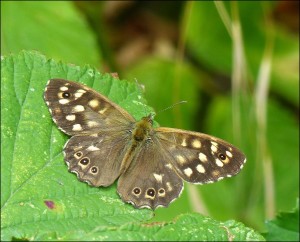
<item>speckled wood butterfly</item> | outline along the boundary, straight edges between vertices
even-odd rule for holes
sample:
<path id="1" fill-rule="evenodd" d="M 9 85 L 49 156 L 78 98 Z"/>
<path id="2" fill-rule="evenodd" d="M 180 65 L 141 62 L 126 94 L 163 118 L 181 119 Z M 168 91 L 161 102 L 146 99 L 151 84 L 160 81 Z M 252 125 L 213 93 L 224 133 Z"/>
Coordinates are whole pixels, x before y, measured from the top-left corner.
<path id="1" fill-rule="evenodd" d="M 246 160 L 244 154 L 232 145 L 218 138 L 206 134 L 178 129 L 161 127 L 157 128 L 152 127 L 154 114 L 147 116 L 137 121 L 125 110 L 94 90 L 82 84 L 62 79 L 51 79 L 46 86 L 44 97 L 54 121 L 63 132 L 72 136 L 64 146 L 64 157 L 70 171 L 76 173 L 79 180 L 84 181 L 95 187 L 112 185 L 118 179 L 118 192 L 123 201 L 128 202 L 139 208 L 144 207 L 154 209 L 160 206 L 167 206 L 180 195 L 183 188 L 183 180 L 196 184 L 211 183 L 235 175 L 240 171 Z"/>

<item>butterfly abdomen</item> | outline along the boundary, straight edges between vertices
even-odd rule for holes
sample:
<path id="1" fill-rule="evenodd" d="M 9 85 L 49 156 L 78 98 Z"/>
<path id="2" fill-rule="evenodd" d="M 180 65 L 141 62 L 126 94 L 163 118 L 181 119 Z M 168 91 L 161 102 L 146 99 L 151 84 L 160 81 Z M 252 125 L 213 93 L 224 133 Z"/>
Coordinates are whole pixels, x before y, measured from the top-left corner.
<path id="1" fill-rule="evenodd" d="M 129 148 L 125 155 L 123 161 L 122 159 L 121 171 L 120 175 L 121 174 L 126 171 L 130 164 L 131 164 L 132 160 L 140 150 L 140 149 L 143 145 L 149 139 L 149 135 L 152 129 L 152 120 L 149 115 L 149 117 L 145 117 L 143 118 L 139 121 L 135 123 L 132 130 L 131 131 L 132 137 L 132 141 L 130 145 L 128 146 Z"/>

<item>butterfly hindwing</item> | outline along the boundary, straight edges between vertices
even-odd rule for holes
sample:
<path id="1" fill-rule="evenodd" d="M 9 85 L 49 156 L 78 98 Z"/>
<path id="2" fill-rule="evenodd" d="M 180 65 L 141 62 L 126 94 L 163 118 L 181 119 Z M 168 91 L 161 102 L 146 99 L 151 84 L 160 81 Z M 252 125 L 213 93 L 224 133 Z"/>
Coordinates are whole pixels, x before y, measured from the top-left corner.
<path id="1" fill-rule="evenodd" d="M 125 144 L 129 142 L 130 138 L 126 132 L 118 132 L 118 131 L 111 133 L 105 131 L 97 134 L 81 136 L 74 136 L 65 144 L 64 151 L 65 160 L 68 165 L 69 170 L 77 174 L 79 179 L 88 183 L 93 186 L 109 186 L 119 177 L 122 160 L 128 148 Z"/>
<path id="2" fill-rule="evenodd" d="M 126 171 L 121 175 L 118 181 L 118 191 L 123 201 L 132 203 L 134 206 L 139 208 L 144 207 L 154 209 L 160 206 L 166 207 L 175 199 L 179 196 L 183 188 L 183 181 L 176 173 L 171 164 L 168 162 L 169 158 L 167 153 L 160 149 L 159 143 L 153 142 L 147 142 L 137 154 Z"/>

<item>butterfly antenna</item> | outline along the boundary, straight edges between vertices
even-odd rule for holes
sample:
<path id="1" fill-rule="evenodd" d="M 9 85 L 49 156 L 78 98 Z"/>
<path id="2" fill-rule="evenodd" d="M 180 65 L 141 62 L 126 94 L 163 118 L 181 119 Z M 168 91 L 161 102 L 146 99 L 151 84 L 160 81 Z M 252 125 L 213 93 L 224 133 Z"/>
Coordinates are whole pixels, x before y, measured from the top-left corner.
<path id="1" fill-rule="evenodd" d="M 184 101 L 180 101 L 176 103 L 175 103 L 172 105 L 164 109 L 157 112 L 156 115 L 162 112 L 172 108 L 177 105 L 185 103 L 187 103 L 187 101 L 182 100 Z"/>
<path id="2" fill-rule="evenodd" d="M 144 90 L 144 85 L 140 84 L 137 79 L 138 78 L 134 78 L 135 81 L 138 88 L 140 92 L 141 97 L 142 95 L 142 94 Z M 147 114 L 147 109 L 146 111 L 145 105 L 142 105 L 144 109 L 144 113 Z"/>

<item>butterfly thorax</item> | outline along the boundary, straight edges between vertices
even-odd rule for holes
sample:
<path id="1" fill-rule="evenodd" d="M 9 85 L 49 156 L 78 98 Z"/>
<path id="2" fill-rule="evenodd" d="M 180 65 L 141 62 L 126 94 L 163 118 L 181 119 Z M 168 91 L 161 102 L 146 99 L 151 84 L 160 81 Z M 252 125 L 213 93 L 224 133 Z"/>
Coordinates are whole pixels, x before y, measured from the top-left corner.
<path id="1" fill-rule="evenodd" d="M 120 169 L 121 173 L 122 173 L 127 170 L 127 169 L 132 161 L 133 157 L 137 154 L 142 146 L 143 146 L 144 142 L 149 140 L 149 135 L 152 129 L 152 123 L 153 125 L 152 116 L 148 115 L 150 116 L 144 117 L 139 121 L 135 123 L 132 130 L 131 129 L 132 136 L 132 140 L 131 144 L 126 153 L 122 161 L 121 167 Z"/>
<path id="2" fill-rule="evenodd" d="M 148 136 L 152 128 L 152 119 L 149 114 L 149 116 L 145 117 L 144 117 L 139 121 L 136 123 L 134 128 L 132 132 L 132 136 L 134 141 L 139 142 L 141 142 L 145 140 Z"/>

